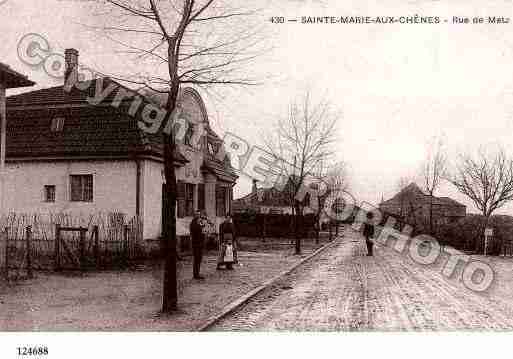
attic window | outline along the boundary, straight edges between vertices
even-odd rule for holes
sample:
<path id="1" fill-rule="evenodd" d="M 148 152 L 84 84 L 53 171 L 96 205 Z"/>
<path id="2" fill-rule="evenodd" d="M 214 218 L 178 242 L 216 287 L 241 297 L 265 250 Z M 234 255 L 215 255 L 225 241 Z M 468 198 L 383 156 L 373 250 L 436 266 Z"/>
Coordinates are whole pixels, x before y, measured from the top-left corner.
<path id="1" fill-rule="evenodd" d="M 217 152 L 215 147 L 213 143 L 212 142 L 208 142 L 208 151 L 210 155 L 215 155 L 216 153 Z"/>
<path id="2" fill-rule="evenodd" d="M 184 138 L 184 144 L 190 146 L 192 146 L 192 139 L 194 132 L 194 128 L 193 130 L 194 125 L 193 124 L 189 122 L 188 125 Z"/>
<path id="3" fill-rule="evenodd" d="M 51 126 L 51 131 L 54 132 L 60 132 L 63 130 L 64 122 L 64 117 L 56 117 L 52 119 Z"/>

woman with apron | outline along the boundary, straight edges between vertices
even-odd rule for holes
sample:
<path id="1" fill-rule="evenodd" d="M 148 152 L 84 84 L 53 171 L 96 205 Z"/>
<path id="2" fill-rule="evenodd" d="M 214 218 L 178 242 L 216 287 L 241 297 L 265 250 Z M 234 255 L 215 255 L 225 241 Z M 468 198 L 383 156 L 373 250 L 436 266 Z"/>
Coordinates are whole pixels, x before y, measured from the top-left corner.
<path id="1" fill-rule="evenodd" d="M 236 239 L 234 227 L 231 216 L 229 214 L 225 221 L 220 225 L 219 232 L 219 248 L 217 265 L 217 269 L 220 269 L 222 265 L 225 265 L 226 269 L 231 270 L 233 269 L 233 264 L 237 262 L 237 252 Z"/>

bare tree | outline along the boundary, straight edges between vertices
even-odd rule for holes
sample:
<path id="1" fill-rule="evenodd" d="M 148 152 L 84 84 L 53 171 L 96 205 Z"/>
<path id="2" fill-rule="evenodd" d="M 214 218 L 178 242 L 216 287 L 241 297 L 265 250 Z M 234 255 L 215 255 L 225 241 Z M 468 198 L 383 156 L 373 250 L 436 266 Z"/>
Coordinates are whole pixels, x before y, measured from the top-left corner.
<path id="1" fill-rule="evenodd" d="M 275 128 L 264 140 L 268 150 L 275 158 L 280 159 L 282 174 L 286 181 L 286 185 L 284 189 L 288 195 L 289 201 L 293 214 L 295 238 L 295 254 L 301 254 L 301 243 L 299 233 L 299 226 L 303 218 L 304 201 L 297 200 L 298 193 L 309 177 L 315 176 L 322 164 L 328 162 L 333 154 L 332 146 L 336 139 L 336 126 L 339 115 L 325 98 L 317 102 L 312 100 L 310 91 L 306 91 L 300 100 L 290 105 L 288 116 L 278 121 Z"/>
<path id="2" fill-rule="evenodd" d="M 494 211 L 500 208 L 513 199 L 513 158 L 507 155 L 503 148 L 490 152 L 480 148 L 476 156 L 468 153 L 461 154 L 454 174 L 450 177 L 450 181 L 461 193 L 470 198 L 478 210 L 482 213 L 485 218 L 484 228 L 488 225 L 490 218 Z"/>
<path id="3" fill-rule="evenodd" d="M 126 74 L 111 77 L 167 96 L 165 108 L 170 115 L 175 111 L 181 85 L 193 85 L 208 89 L 214 85 L 254 85 L 257 81 L 247 76 L 247 71 L 241 71 L 245 65 L 256 57 L 262 54 L 263 48 L 258 26 L 254 26 L 251 21 L 255 12 L 241 7 L 231 6 L 229 1 L 217 0 L 103 0 L 99 8 L 107 24 L 101 27 L 102 33 L 124 49 L 124 55 L 131 56 L 143 67 L 143 62 L 151 71 Z M 166 242 L 166 253 L 162 310 L 168 312 L 177 309 L 176 244 L 176 216 L 175 212 L 177 189 L 174 161 L 176 143 L 172 126 L 167 126 L 172 129 L 164 134 L 164 162 L 166 207 L 163 212 L 165 218 L 163 232 Z"/>
<path id="4" fill-rule="evenodd" d="M 424 190 L 430 198 L 429 211 L 429 230 L 430 234 L 433 234 L 433 201 L 435 192 L 437 191 L 443 178 L 445 178 L 447 167 L 447 159 L 442 138 L 435 138 L 428 146 L 427 151 L 427 155 L 422 166 L 421 172 L 421 176 L 424 183 Z"/>
<path id="5" fill-rule="evenodd" d="M 318 175 L 319 179 L 326 183 L 326 193 L 322 196 L 318 196 L 318 201 L 317 218 L 320 219 L 325 203 L 329 196 L 336 197 L 337 199 L 333 205 L 336 211 L 340 210 L 343 203 L 339 203 L 339 198 L 342 198 L 342 193 L 349 190 L 349 181 L 346 163 L 341 161 L 337 163 L 324 165 Z M 338 236 L 339 223 L 337 219 L 335 222 L 336 230 L 335 235 Z M 330 226 L 332 221 L 330 217 Z"/>
<path id="6" fill-rule="evenodd" d="M 412 182 L 409 177 L 404 176 L 399 178 L 396 184 L 396 190 L 399 194 L 400 193 Z M 407 212 L 407 207 L 406 209 L 407 202 L 407 198 L 404 196 L 400 196 L 399 199 L 399 204 L 400 206 L 398 215 L 399 215 L 401 219 L 404 219 L 405 215 Z"/>

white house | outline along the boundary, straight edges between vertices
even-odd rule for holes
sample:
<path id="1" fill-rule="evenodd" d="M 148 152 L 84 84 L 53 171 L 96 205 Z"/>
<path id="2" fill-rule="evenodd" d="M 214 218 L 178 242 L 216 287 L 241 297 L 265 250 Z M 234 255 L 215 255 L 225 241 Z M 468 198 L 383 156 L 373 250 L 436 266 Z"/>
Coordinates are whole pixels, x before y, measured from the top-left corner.
<path id="1" fill-rule="evenodd" d="M 162 222 L 164 170 L 162 135 L 148 133 L 140 129 L 141 111 L 148 100 L 138 95 L 116 100 L 116 93 L 128 90 L 108 77 L 67 91 L 64 85 L 25 93 L 7 98 L 7 111 L 8 115 L 4 211 L 27 213 L 68 213 L 87 216 L 96 213 L 123 213 L 127 219 L 136 216 L 143 220 L 143 238 L 155 238 L 161 236 Z M 187 234 L 189 223 L 196 208 L 205 210 L 209 218 L 219 223 L 230 209 L 233 187 L 237 178 L 227 158 L 220 160 L 215 156 L 222 144 L 221 139 L 211 130 L 205 106 L 198 92 L 191 88 L 180 90 L 179 103 L 182 118 L 193 126 L 203 123 L 206 133 L 195 146 L 190 140 L 191 133 L 187 132 L 174 157 L 178 183 L 177 226 L 178 235 Z M 113 84 L 115 89 L 98 104 L 92 104 L 89 98 L 94 97 L 97 84 L 106 86 Z M 65 53 L 67 75 L 78 63 L 78 51 L 69 48 Z"/>
<path id="2" fill-rule="evenodd" d="M 5 64 L 0 63 L 0 208 L 2 208 L 4 181 L 5 176 L 4 172 L 5 168 L 6 133 L 6 97 L 5 99 L 7 89 L 33 86 L 35 83 L 31 81 L 25 76 L 15 71 Z"/>

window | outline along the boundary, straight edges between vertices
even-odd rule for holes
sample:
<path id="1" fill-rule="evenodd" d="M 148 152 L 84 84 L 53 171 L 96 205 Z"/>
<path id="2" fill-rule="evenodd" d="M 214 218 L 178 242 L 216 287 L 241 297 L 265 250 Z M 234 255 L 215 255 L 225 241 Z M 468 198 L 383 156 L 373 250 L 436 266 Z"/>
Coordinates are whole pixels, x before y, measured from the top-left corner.
<path id="1" fill-rule="evenodd" d="M 303 205 L 306 207 L 310 207 L 310 194 L 308 193 L 307 192 L 303 200 Z"/>
<path id="2" fill-rule="evenodd" d="M 194 124 L 193 124 L 189 122 L 187 124 L 188 126 L 186 132 L 184 136 L 184 144 L 190 146 L 192 146 L 192 139 L 194 131 Z"/>
<path id="3" fill-rule="evenodd" d="M 215 155 L 217 151 L 216 152 L 216 148 L 215 146 L 212 142 L 208 142 L 208 153 L 213 156 Z"/>
<path id="4" fill-rule="evenodd" d="M 198 210 L 205 210 L 205 186 L 203 183 L 199 183 L 201 184 L 198 184 Z"/>
<path id="5" fill-rule="evenodd" d="M 226 187 L 218 186 L 216 186 L 216 215 L 219 217 L 224 217 L 226 214 L 226 195 L 227 191 Z"/>
<path id="6" fill-rule="evenodd" d="M 193 216 L 194 214 L 194 196 L 195 186 L 194 184 L 186 183 L 185 186 L 185 207 L 186 216 Z"/>
<path id="7" fill-rule="evenodd" d="M 228 190 L 228 211 L 231 215 L 232 211 L 233 193 L 233 187 L 230 187 Z"/>
<path id="8" fill-rule="evenodd" d="M 185 183 L 181 181 L 177 181 L 177 216 L 178 218 L 182 218 L 186 216 L 186 208 L 185 201 L 186 203 L 185 190 Z"/>
<path id="9" fill-rule="evenodd" d="M 70 175 L 71 191 L 71 201 L 93 202 L 93 176 L 91 173 L 86 175 Z"/>
<path id="10" fill-rule="evenodd" d="M 44 201 L 47 202 L 55 202 L 55 185 L 45 185 L 44 188 Z"/>
<path id="11" fill-rule="evenodd" d="M 51 126 L 51 131 L 54 132 L 60 132 L 63 130 L 64 122 L 64 117 L 56 117 L 52 119 Z"/>

